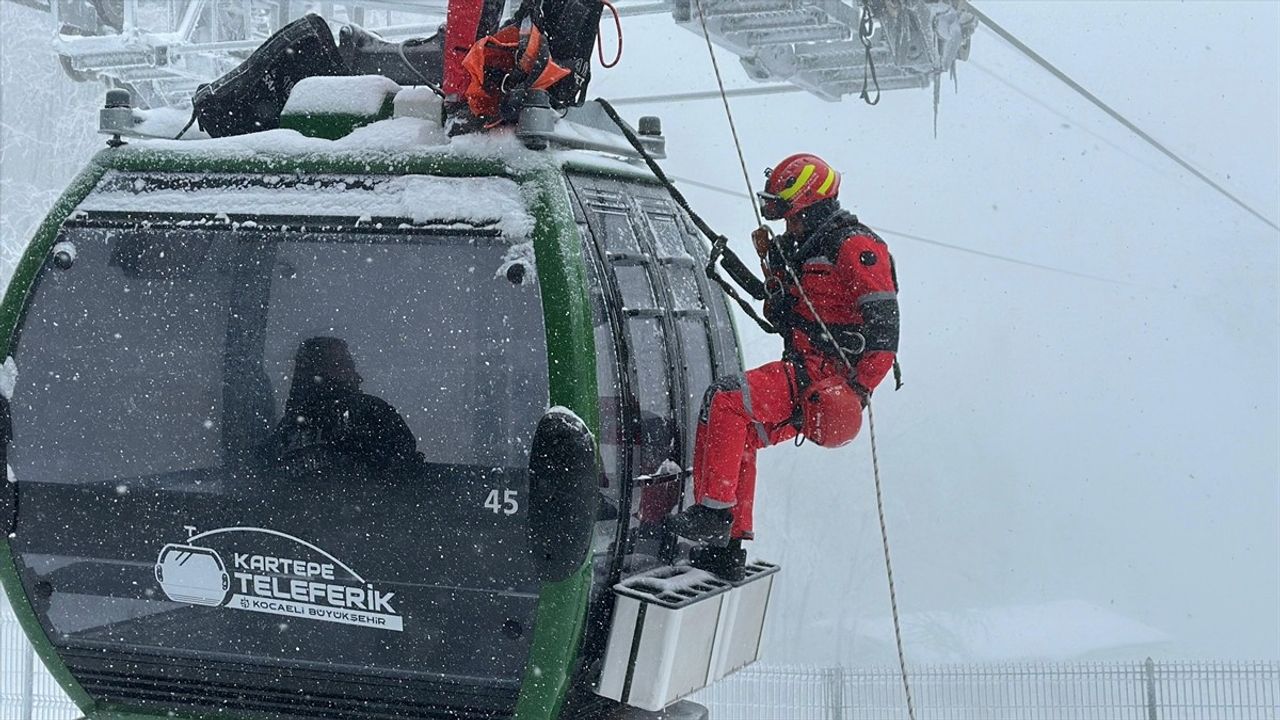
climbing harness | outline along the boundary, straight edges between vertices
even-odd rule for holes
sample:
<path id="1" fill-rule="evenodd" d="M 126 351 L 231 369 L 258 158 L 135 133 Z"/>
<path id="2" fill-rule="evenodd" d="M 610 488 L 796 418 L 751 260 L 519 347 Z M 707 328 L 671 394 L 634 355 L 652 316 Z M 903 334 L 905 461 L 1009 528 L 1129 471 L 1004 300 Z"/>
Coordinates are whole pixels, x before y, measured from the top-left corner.
<path id="1" fill-rule="evenodd" d="M 466 54 L 462 64 L 471 79 L 464 95 L 473 115 L 492 123 L 513 122 L 518 111 L 514 105 L 506 101 L 524 90 L 546 90 L 570 75 L 570 70 L 559 65 L 552 58 L 545 35 L 531 17 L 526 16 L 520 22 L 507 25 L 494 34 L 477 40 Z"/>
<path id="2" fill-rule="evenodd" d="M 599 45 L 599 30 L 604 7 L 608 4 L 601 0 L 523 0 L 512 18 L 515 23 L 530 17 L 545 34 L 550 53 L 555 62 L 570 71 L 570 77 L 548 89 L 552 106 L 558 110 L 584 104 L 591 77 L 592 57 Z M 617 24 L 621 35 L 620 18 Z"/>
<path id="3" fill-rule="evenodd" d="M 901 633 L 900 615 L 897 603 L 883 501 L 882 485 L 880 476 L 872 404 L 868 395 L 866 402 L 870 442 L 872 450 L 873 472 L 877 502 L 877 510 L 882 539 L 889 590 L 896 645 L 902 681 L 910 720 L 915 720 L 914 704 L 909 682 Z M 745 156 L 733 122 L 732 114 L 707 27 L 701 0 L 695 0 L 701 21 L 704 35 L 715 72 L 719 90 L 733 134 L 733 138 L 747 186 L 748 197 L 754 196 L 749 174 L 746 170 Z M 810 300 L 789 261 L 783 263 L 799 294 L 828 341 L 835 346 L 841 361 L 851 373 L 854 365 L 834 337 Z M 866 27 L 870 22 L 870 13 L 864 0 L 863 7 L 863 28 L 859 30 L 870 62 L 870 34 Z M 759 222 L 758 208 L 751 204 Z M 869 98 L 864 98 L 871 105 Z"/>

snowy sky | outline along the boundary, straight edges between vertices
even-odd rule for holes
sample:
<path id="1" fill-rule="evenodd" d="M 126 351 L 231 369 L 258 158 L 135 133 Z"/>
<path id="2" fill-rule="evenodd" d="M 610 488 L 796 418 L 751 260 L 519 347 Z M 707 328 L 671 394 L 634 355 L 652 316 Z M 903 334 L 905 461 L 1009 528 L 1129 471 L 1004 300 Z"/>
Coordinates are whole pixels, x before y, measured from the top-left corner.
<path id="1" fill-rule="evenodd" d="M 877 393 L 876 416 L 900 604 L 908 617 L 908 654 L 920 660 L 1116 657 L 1149 654 L 1234 658 L 1280 658 L 1280 404 L 1279 235 L 1143 144 L 989 32 L 978 31 L 969 63 L 960 63 L 958 94 L 945 84 L 937 139 L 932 133 L 931 91 L 895 91 L 872 109 L 854 98 L 833 105 L 802 94 L 733 101 L 752 176 L 792 151 L 816 151 L 843 171 L 846 202 L 870 225 L 1063 270 L 1051 272 L 888 235 L 902 278 L 904 390 Z M 1280 5 L 1268 2 L 988 2 L 978 6 L 1076 79 L 1275 221 L 1280 215 Z M 756 551 L 786 568 L 769 629 L 769 662 L 855 664 L 888 660 L 883 620 L 887 607 L 866 435 L 844 450 L 778 447 L 762 454 Z M 6 264 L 66 181 L 101 141 L 92 134 L 99 89 L 66 81 L 48 51 L 43 17 L 0 1 L 0 180 L 0 232 Z M 627 18 L 624 64 L 598 73 L 592 92 L 615 97 L 709 89 L 715 86 L 702 40 L 660 16 Z M 661 114 L 669 141 L 668 172 L 739 190 L 743 182 L 718 102 L 625 107 L 627 114 Z M 687 187 L 690 200 L 743 251 L 754 220 L 744 199 Z M 742 324 L 748 362 L 756 365 L 777 355 L 777 343 Z M 750 85 L 730 55 L 720 55 L 731 86 Z"/>
<path id="2" fill-rule="evenodd" d="M 1001 654 L 997 639 L 1027 606 L 1062 602 L 1128 618 L 1169 638 L 1165 652 L 1231 657 L 1280 657 L 1278 540 L 1277 249 L 1280 237 L 1128 133 L 989 32 L 978 31 L 969 64 L 959 64 L 959 94 L 944 86 L 937 140 L 932 137 L 931 91 L 897 91 L 872 108 L 853 98 L 834 105 L 803 95 L 735 99 L 733 104 L 752 176 L 793 151 L 816 151 L 845 172 L 842 194 L 868 224 L 1101 278 L 1097 281 L 982 258 L 889 235 L 902 282 L 904 390 L 877 395 L 882 461 L 901 605 L 907 613 L 978 613 L 980 623 L 918 622 L 914 638 L 919 659 L 974 659 Z M 985 12 L 1104 99 L 1274 220 L 1280 217 L 1280 7 L 1273 3 L 1073 2 L 987 2 Z M 772 619 L 774 657 L 793 662 L 851 662 L 888 656 L 858 639 L 888 610 L 865 437 L 849 449 L 775 448 L 762 453 L 757 549 L 786 567 L 782 608 Z M 654 17 L 630 20 L 624 64 L 598 74 L 594 91 L 614 97 L 715 88 L 702 39 Z M 664 116 L 673 173 L 738 190 L 744 184 L 718 102 L 627 108 Z M 720 230 L 744 241 L 754 221 L 745 200 L 688 187 L 684 191 Z M 1060 639 L 1039 645 L 1044 658 L 1079 653 L 1067 639 L 1104 624 L 1062 612 Z M 742 324 L 751 365 L 774 357 L 778 344 Z M 1102 657 L 1140 653 L 1117 634 L 1096 640 Z M 731 55 L 719 58 L 733 86 L 749 85 Z"/>

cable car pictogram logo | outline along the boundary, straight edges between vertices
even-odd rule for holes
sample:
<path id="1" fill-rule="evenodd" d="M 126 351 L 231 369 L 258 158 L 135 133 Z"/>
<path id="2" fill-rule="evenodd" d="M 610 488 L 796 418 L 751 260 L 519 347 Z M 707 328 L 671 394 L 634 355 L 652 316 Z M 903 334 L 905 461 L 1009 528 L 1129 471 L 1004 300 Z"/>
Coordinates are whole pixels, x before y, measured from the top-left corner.
<path id="1" fill-rule="evenodd" d="M 159 553 L 155 567 L 155 576 L 166 596 L 173 602 L 208 607 L 219 607 L 395 631 L 403 631 L 403 620 L 391 603 L 396 593 L 381 591 L 341 561 L 322 549 L 301 539 L 275 530 L 249 527 L 220 528 L 197 534 L 189 525 L 187 542 L 166 544 Z M 288 541 L 310 552 L 286 555 L 223 548 L 223 553 L 199 543 L 214 537 L 234 534 L 264 535 Z"/>

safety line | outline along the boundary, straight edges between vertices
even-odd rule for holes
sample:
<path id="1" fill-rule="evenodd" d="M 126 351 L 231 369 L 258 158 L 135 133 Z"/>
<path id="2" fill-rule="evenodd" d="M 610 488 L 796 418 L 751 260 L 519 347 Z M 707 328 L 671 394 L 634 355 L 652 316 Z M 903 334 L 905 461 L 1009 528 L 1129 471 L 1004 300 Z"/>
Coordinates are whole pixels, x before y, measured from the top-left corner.
<path id="1" fill-rule="evenodd" d="M 1273 229 L 1280 232 L 1280 226 L 1249 205 L 1158 141 L 1082 86 L 986 15 L 970 4 L 966 8 L 992 31 L 1047 71 L 1160 152 L 1243 209 Z"/>
<path id="2" fill-rule="evenodd" d="M 877 504 L 877 509 L 889 591 L 896 646 L 909 720 L 916 720 L 914 705 L 906 664 L 895 585 L 892 568 L 876 442 L 874 415 L 871 409 L 871 399 L 869 393 L 865 401 L 868 412 L 868 429 L 872 452 L 873 472 Z M 701 0 L 695 0 L 704 36 L 725 110 L 727 116 L 749 196 L 753 197 L 751 205 L 759 226 L 764 227 L 759 208 L 754 201 L 752 184 L 746 166 L 744 152 L 735 127 L 732 114 L 706 23 Z M 799 294 L 828 342 L 833 345 L 842 362 L 850 373 L 854 373 L 854 365 L 849 359 L 843 348 L 835 339 L 829 328 L 814 306 L 800 282 L 794 269 L 784 255 L 783 264 Z"/>
<path id="3" fill-rule="evenodd" d="M 914 704 L 905 661 L 895 584 L 890 554 L 886 518 L 884 508 L 882 487 L 880 476 L 873 404 L 868 396 L 866 406 L 868 417 L 868 433 L 871 451 L 877 508 L 891 605 L 895 638 L 902 681 L 910 720 L 915 720 Z"/>
<path id="4" fill-rule="evenodd" d="M 743 151 L 727 96 L 725 94 L 725 88 L 706 22 L 705 14 L 703 9 L 702 0 L 695 0 L 704 37 L 715 75 L 720 94 L 734 141 L 738 151 L 738 157 L 746 186 L 750 195 L 753 190 Z M 764 222 L 756 203 L 752 200 L 751 205 L 758 226 L 763 226 Z"/>

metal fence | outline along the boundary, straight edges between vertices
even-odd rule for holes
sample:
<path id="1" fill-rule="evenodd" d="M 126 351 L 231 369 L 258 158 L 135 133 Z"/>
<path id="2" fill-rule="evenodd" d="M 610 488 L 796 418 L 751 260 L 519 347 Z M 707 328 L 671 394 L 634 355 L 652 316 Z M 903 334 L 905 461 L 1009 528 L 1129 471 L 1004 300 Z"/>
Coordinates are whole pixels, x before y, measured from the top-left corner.
<path id="1" fill-rule="evenodd" d="M 1159 662 L 1149 659 L 1133 663 L 1074 663 L 919 666 L 909 669 L 917 720 L 1280 720 L 1280 662 Z M 907 717 L 898 668 L 759 668 L 750 668 L 699 694 L 695 699 L 711 708 L 713 720 L 893 720 Z"/>
<path id="2" fill-rule="evenodd" d="M 910 670 L 917 720 L 1280 720 L 1280 662 L 1148 662 L 1142 663 L 1082 663 L 919 666 Z M 712 720 L 894 720 L 907 717 L 898 668 L 795 668 L 755 666 L 737 674 L 694 697 L 710 708 Z M 0 720 L 71 720 L 80 714 L 34 655 L 6 601 L 0 596 Z"/>
<path id="3" fill-rule="evenodd" d="M 37 658 L 2 592 L 0 592 L 0 720 L 71 720 L 81 715 Z"/>

